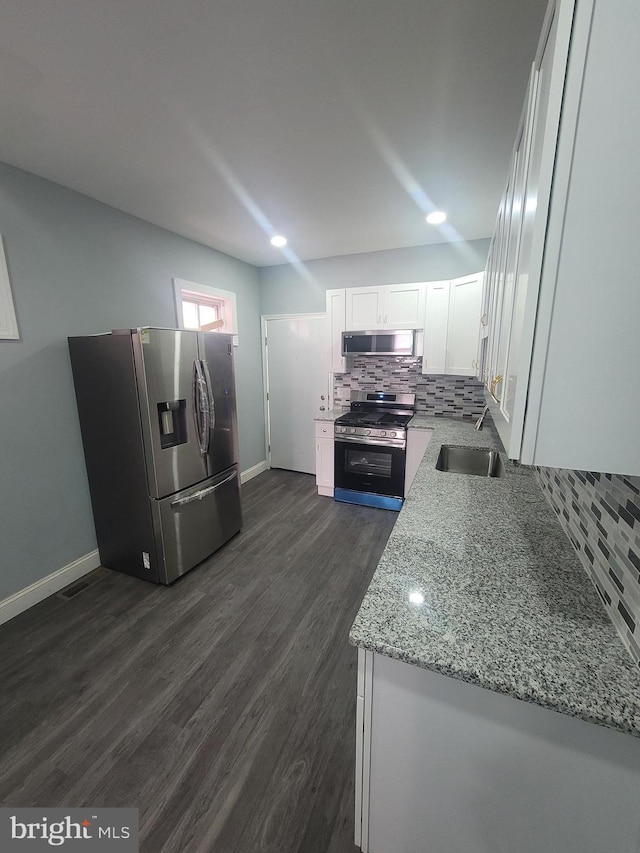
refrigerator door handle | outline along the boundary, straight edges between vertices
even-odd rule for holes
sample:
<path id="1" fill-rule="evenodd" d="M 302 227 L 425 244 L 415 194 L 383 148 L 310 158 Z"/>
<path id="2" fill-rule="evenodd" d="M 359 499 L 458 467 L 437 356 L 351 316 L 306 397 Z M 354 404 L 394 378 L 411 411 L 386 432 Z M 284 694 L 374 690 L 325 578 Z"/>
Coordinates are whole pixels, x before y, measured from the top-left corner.
<path id="1" fill-rule="evenodd" d="M 209 446 L 210 420 L 210 411 L 208 389 L 203 369 L 203 362 L 200 360 L 194 360 L 194 405 L 196 420 L 196 426 L 200 452 L 203 457 L 207 454 Z"/>
<path id="2" fill-rule="evenodd" d="M 202 364 L 208 401 L 209 417 L 209 432 L 207 436 L 207 450 L 209 449 L 210 443 L 210 432 L 214 430 L 216 422 L 214 394 L 207 362 L 203 359 Z"/>
<path id="3" fill-rule="evenodd" d="M 186 497 L 178 499 L 170 503 L 171 507 L 183 506 L 198 500 L 201 500 L 213 493 L 222 486 L 237 477 L 237 471 L 234 471 L 223 480 L 216 484 Z"/>

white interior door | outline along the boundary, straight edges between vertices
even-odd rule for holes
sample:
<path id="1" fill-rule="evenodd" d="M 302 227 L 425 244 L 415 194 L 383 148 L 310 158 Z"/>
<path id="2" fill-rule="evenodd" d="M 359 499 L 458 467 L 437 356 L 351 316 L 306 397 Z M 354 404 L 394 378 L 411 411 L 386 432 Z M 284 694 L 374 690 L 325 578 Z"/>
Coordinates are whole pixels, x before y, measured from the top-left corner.
<path id="1" fill-rule="evenodd" d="M 266 366 L 268 443 L 270 447 L 270 466 L 280 468 L 315 474 L 315 437 L 314 418 L 322 411 L 330 408 L 328 389 L 328 332 L 326 314 L 312 314 L 264 318 Z"/>

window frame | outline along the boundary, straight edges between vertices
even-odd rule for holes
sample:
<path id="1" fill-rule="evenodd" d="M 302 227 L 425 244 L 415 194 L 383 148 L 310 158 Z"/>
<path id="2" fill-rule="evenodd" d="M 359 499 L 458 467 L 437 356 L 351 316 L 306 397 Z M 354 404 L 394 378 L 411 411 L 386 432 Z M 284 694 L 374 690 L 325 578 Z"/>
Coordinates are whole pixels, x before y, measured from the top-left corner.
<path id="1" fill-rule="evenodd" d="M 200 294 L 210 299 L 222 300 L 226 303 L 225 310 L 226 315 L 231 314 L 230 329 L 226 328 L 227 321 L 225 317 L 225 327 L 222 331 L 233 336 L 233 345 L 238 346 L 238 321 L 236 293 L 207 285 L 181 279 L 173 278 L 174 301 L 176 313 L 177 327 L 181 329 L 185 329 L 182 305 L 184 291 L 191 293 Z"/>
<path id="2" fill-rule="evenodd" d="M 4 240 L 0 233 L 0 340 L 20 340 L 20 335 L 11 285 L 4 247 Z"/>

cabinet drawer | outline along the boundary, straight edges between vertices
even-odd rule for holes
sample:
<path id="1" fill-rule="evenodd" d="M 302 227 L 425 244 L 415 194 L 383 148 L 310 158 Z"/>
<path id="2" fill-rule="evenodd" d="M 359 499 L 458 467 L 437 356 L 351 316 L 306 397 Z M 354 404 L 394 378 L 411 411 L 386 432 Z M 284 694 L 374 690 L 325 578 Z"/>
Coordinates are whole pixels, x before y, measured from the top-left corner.
<path id="1" fill-rule="evenodd" d="M 316 421 L 315 426 L 315 438 L 334 438 L 334 426 L 333 422 L 323 421 Z"/>

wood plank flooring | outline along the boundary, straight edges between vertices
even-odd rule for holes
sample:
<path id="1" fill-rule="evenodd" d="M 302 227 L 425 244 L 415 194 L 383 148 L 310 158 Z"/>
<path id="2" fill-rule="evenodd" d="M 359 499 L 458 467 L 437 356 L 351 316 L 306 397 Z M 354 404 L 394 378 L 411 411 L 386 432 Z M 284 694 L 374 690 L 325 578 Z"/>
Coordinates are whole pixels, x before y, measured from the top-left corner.
<path id="1" fill-rule="evenodd" d="M 313 477 L 271 469 L 243 486 L 244 530 L 213 557 L 167 589 L 103 569 L 103 577 L 69 600 L 55 595 L 0 628 L 0 804 L 12 806 L 135 806 L 139 808 L 142 853 L 353 853 L 353 808 L 356 651 L 348 643 L 348 631 L 395 520 L 394 512 L 340 504 L 317 496 Z"/>

